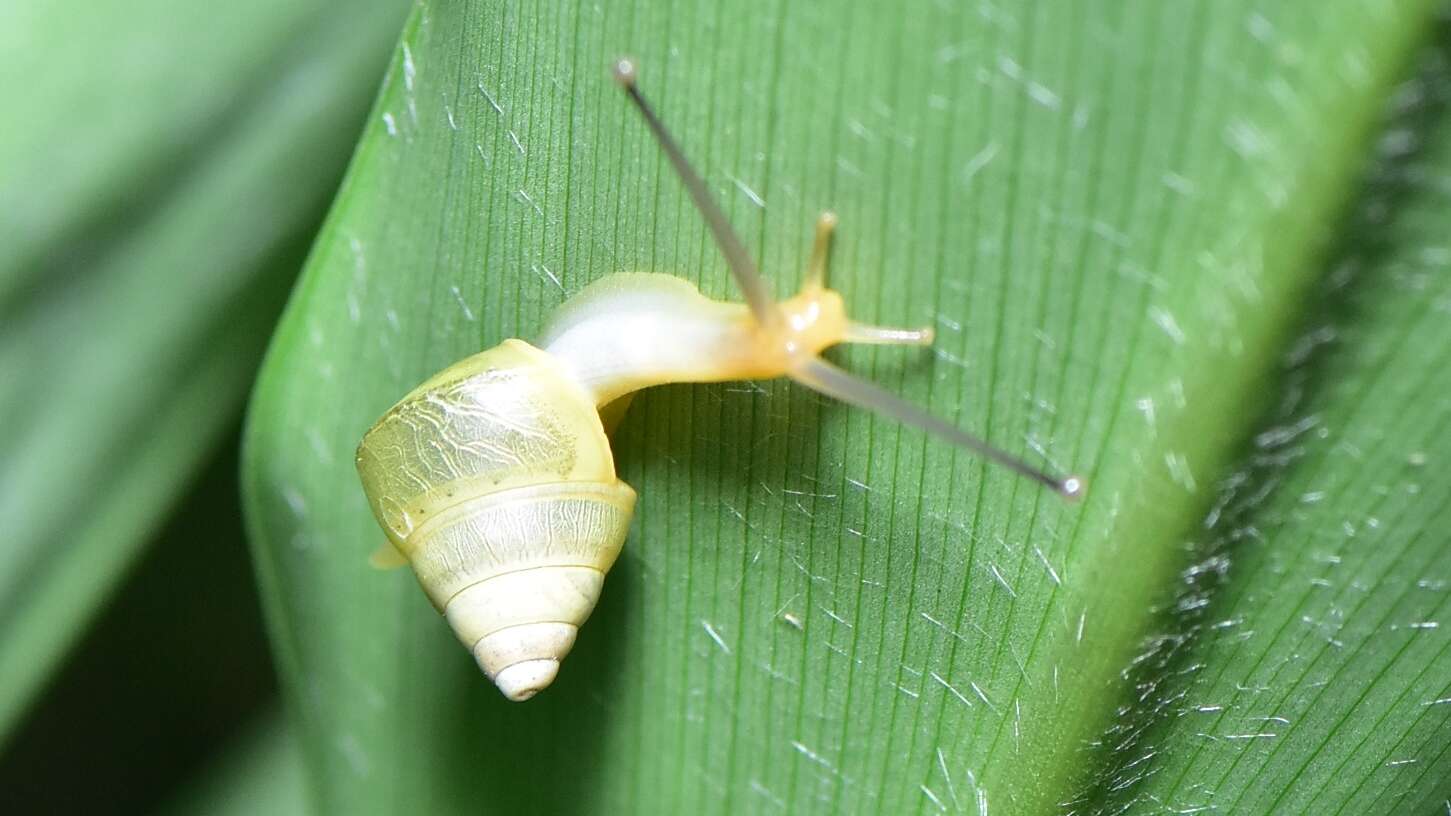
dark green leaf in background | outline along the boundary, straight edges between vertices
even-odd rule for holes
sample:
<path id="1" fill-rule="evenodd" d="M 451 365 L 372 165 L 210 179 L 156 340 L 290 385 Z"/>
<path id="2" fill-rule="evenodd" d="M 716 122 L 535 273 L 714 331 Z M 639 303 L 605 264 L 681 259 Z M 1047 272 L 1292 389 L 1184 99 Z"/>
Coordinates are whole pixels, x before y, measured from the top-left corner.
<path id="1" fill-rule="evenodd" d="M 396 2 L 355 3 L 345 22 L 328 3 L 266 3 L 214 8 L 162 2 L 101 3 L 8 4 L 0 14 L 0 85 L 6 89 L 6 125 L 0 133 L 0 381 L 0 515 L 6 527 L 0 554 L 0 735 L 5 732 L 137 554 L 235 417 L 319 211 L 332 193 L 404 10 Z"/>
<path id="2" fill-rule="evenodd" d="M 231 741 L 236 731 L 276 698 L 275 671 L 269 659 L 239 508 L 236 425 L 224 429 L 229 440 L 177 500 L 178 509 L 127 571 L 125 583 L 96 606 L 95 618 L 8 738 L 0 763 L 0 813 L 149 813 L 174 796 L 182 781 L 206 769 L 208 753 Z M 85 784 L 75 784 L 75 768 L 85 768 Z"/>
<path id="3" fill-rule="evenodd" d="M 240 4 L 188 4 L 165 0 L 126 2 L 61 2 L 11 3 L 0 11 L 0 86 L 6 89 L 8 126 L 0 131 L 0 224 L 7 249 L 0 263 L 0 305 L 24 301 L 33 287 L 55 288 L 63 279 L 77 285 L 91 275 L 99 252 L 146 226 L 155 208 L 221 156 L 215 152 L 250 129 L 266 131 L 269 110 L 294 92 L 329 84 L 328 71 L 342 71 L 348 43 L 356 50 L 369 38 L 372 3 L 360 5 L 348 31 L 340 31 L 330 3 L 269 0 Z M 319 107 L 314 126 L 331 120 L 330 108 L 357 104 L 352 94 Z M 286 223 L 285 212 L 258 207 L 251 220 L 273 219 Z M 277 109 L 270 136 L 279 136 L 290 127 Z M 347 70 L 365 88 L 369 71 Z M 298 155 L 311 153 L 307 142 L 300 143 Z M 245 219 L 232 230 L 244 234 Z"/>
<path id="4" fill-rule="evenodd" d="M 178 816 L 205 814 L 209 816 L 252 816 L 263 813 L 273 816 L 301 816 L 308 812 L 304 791 L 303 767 L 294 736 L 280 711 L 267 711 L 251 726 L 240 734 L 211 767 L 177 797 L 164 812 Z"/>
<path id="5" fill-rule="evenodd" d="M 1033 2 L 1009 4 L 699 3 L 582 6 L 518 1 L 417 5 L 351 170 L 269 354 L 252 406 L 243 478 L 276 649 L 317 800 L 327 812 L 931 812 L 1052 813 L 1121 796 L 1091 787 L 1098 767 L 1121 761 L 1100 736 L 1133 694 L 1122 678 L 1194 556 L 1180 544 L 1214 501 L 1216 482 L 1279 395 L 1276 362 L 1306 317 L 1379 112 L 1430 26 L 1432 2 Z M 782 383 L 663 388 L 640 397 L 614 439 L 621 474 L 641 495 L 633 529 L 598 610 L 555 686 L 523 706 L 506 703 L 474 667 L 407 574 L 370 571 L 365 557 L 381 539 L 352 472 L 352 452 L 363 430 L 400 395 L 445 364 L 513 335 L 531 339 L 565 296 L 612 271 L 666 270 L 732 296 L 722 262 L 667 166 L 603 70 L 615 53 L 639 56 L 643 82 L 783 295 L 795 287 L 818 210 L 842 215 L 833 278 L 857 316 L 880 323 L 934 323 L 941 337 L 933 355 L 854 349 L 836 359 L 1002 445 L 1087 474 L 1089 500 L 1075 508 L 971 457 Z M 1154 784 L 1196 786 L 1233 770 L 1188 748 L 1146 757 L 1127 805 L 1158 808 Z M 1249 789 L 1257 807 L 1336 772 L 1299 741 Z M 1218 652 L 1206 678 L 1258 671 Z M 1432 774 L 1410 784 L 1425 802 L 1451 792 Z M 1394 610 L 1391 592 L 1373 594 L 1371 629 Z M 1426 373 L 1413 367 L 1400 377 L 1406 394 L 1426 393 Z M 1417 711 L 1443 732 L 1448 707 Z M 1345 480 L 1359 467 L 1325 452 Z"/>

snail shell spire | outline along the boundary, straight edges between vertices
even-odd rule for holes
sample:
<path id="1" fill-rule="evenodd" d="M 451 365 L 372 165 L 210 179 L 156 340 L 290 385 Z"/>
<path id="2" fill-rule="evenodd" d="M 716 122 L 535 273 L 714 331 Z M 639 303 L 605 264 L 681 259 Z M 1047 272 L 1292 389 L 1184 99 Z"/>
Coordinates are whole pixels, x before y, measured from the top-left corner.
<path id="1" fill-rule="evenodd" d="M 482 668 L 510 700 L 525 700 L 550 684 L 598 599 L 605 575 L 619 554 L 636 498 L 633 490 L 616 477 L 608 441 L 593 402 L 551 356 L 520 340 L 512 340 L 449 367 L 404 397 L 364 437 L 356 461 L 372 509 L 396 549 L 410 561 L 420 584 Z"/>

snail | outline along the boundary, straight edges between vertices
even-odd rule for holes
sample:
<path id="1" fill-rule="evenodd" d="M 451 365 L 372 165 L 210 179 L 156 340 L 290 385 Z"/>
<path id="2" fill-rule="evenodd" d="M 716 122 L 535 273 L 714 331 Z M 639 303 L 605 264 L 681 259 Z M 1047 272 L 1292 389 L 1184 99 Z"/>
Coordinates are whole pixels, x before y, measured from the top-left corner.
<path id="1" fill-rule="evenodd" d="M 881 413 L 977 452 L 1073 500 L 1085 489 L 1080 478 L 1052 476 L 821 358 L 823 350 L 840 343 L 929 345 L 933 330 L 868 326 L 848 319 L 842 296 L 826 286 L 829 241 L 837 218 L 829 212 L 820 217 L 803 286 L 796 296 L 774 303 L 747 252 L 668 131 L 637 89 L 635 64 L 620 58 L 612 71 L 674 167 L 721 249 L 746 303 L 712 301 L 683 279 L 664 274 L 616 273 L 588 286 L 560 307 L 535 346 L 515 338 L 450 366 L 403 397 L 364 435 L 355 460 L 369 504 L 389 540 L 373 559 L 378 566 L 411 564 L 423 589 L 485 672 L 509 700 L 524 701 L 551 683 L 597 600 L 606 574 L 618 556 L 630 523 L 636 493 L 616 476 L 607 434 L 637 390 L 660 384 L 788 377 L 827 396 Z"/>

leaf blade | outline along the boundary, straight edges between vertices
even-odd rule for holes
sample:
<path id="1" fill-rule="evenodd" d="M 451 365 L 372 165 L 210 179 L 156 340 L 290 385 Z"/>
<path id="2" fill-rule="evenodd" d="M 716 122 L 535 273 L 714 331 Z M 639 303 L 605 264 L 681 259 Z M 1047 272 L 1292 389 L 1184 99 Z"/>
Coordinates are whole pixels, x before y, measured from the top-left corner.
<path id="1" fill-rule="evenodd" d="M 361 12 L 353 28 L 332 32 L 312 24 L 270 48 L 248 37 L 233 45 L 267 64 L 252 67 L 273 79 L 227 112 L 225 129 L 211 136 L 208 161 L 185 168 L 123 217 L 124 231 L 95 221 L 100 193 L 88 186 L 131 177 L 130 161 L 144 164 L 178 145 L 165 139 L 138 147 L 172 125 L 187 131 L 192 113 L 136 107 L 118 128 L 131 134 L 62 172 L 68 177 L 22 218 L 25 201 L 3 201 L 6 223 L 30 218 L 91 228 L 90 240 L 71 235 L 72 227 L 40 228 L 25 238 L 46 261 L 15 264 L 16 297 L 0 304 L 0 417 L 0 512 L 7 520 L 7 545 L 0 553 L 0 731 L 8 732 L 44 679 L 139 553 L 175 498 L 234 420 L 285 292 L 309 224 L 341 169 L 349 137 L 342 124 L 358 116 L 371 88 L 367 73 L 378 64 L 401 12 L 382 5 Z M 124 26 L 101 13 L 107 50 L 151 42 L 154 19 L 141 13 Z M 224 15 L 191 32 L 199 48 L 228 33 L 231 20 Z M 161 58 L 146 76 L 162 95 L 175 79 L 176 65 Z M 295 7 L 258 17 L 258 33 L 294 24 Z M 97 92 L 89 82 L 45 100 L 53 110 L 70 110 L 78 94 Z M 27 156 L 27 162 L 7 163 L 9 173 L 44 173 L 45 156 Z M 238 55 L 223 47 L 214 68 L 230 72 Z M 87 71 L 61 62 L 61 86 Z M 7 264 L 31 252 L 20 246 Z"/>
<path id="2" fill-rule="evenodd" d="M 285 674 L 302 717 L 305 751 L 328 810 L 467 809 L 484 790 L 492 807 L 723 812 L 737 808 L 933 810 L 935 801 L 1049 813 L 1083 782 L 1077 740 L 1093 737 L 1110 713 L 1101 694 L 1131 657 L 1150 600 L 1171 585 L 1183 556 L 1172 543 L 1201 511 L 1202 491 L 1249 422 L 1230 408 L 1250 398 L 1289 327 L 1386 86 L 1410 51 L 1430 6 L 1380 7 L 1347 1 L 1327 16 L 1248 2 L 1179 18 L 1157 5 L 1103 7 L 1045 3 L 989 21 L 932 7 L 902 15 L 860 4 L 842 11 L 794 4 L 775 16 L 688 9 L 616 15 L 533 15 L 524 3 L 419 8 L 359 158 L 255 396 L 248 457 L 249 508 Z M 844 362 L 1003 444 L 1019 444 L 1092 470 L 1093 495 L 1081 516 L 975 462 L 783 386 L 670 388 L 641 396 L 614 440 L 621 473 L 642 497 L 627 550 L 558 685 L 520 710 L 499 702 L 408 582 L 375 576 L 361 565 L 376 538 L 348 459 L 362 430 L 395 398 L 442 365 L 510 335 L 530 336 L 568 292 L 612 270 L 677 270 L 715 296 L 730 292 L 723 269 L 677 186 L 602 72 L 607 56 L 640 53 L 643 84 L 768 270 L 799 269 L 816 208 L 842 212 L 836 276 L 856 314 L 886 324 L 936 320 L 944 336 L 935 365 L 847 351 Z M 348 373 L 324 396 L 301 374 L 326 363 Z M 1317 69 L 1345 52 L 1364 58 L 1350 76 Z M 326 440 L 326 463 L 298 454 L 308 431 Z M 1172 109 L 1158 104 L 1187 80 L 1202 92 Z M 1141 398 L 1153 397 L 1156 425 L 1146 429 Z M 479 735 L 509 733 L 507 752 Z"/>

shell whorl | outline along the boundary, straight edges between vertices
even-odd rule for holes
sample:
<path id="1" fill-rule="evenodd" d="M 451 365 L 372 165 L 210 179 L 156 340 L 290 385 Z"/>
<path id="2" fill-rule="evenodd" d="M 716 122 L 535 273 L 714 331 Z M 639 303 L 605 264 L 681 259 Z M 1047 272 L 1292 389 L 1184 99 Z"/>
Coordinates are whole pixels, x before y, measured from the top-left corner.
<path id="1" fill-rule="evenodd" d="M 588 618 L 598 600 L 604 577 L 618 555 L 628 529 L 635 496 L 633 490 L 617 480 L 613 485 L 568 483 L 538 485 L 489 494 L 451 509 L 414 534 L 418 540 L 410 558 L 420 582 L 481 667 L 510 699 L 525 700 L 551 682 L 560 662 L 573 645 L 577 628 Z"/>
<path id="2" fill-rule="evenodd" d="M 520 341 L 511 340 L 448 368 L 407 395 L 365 435 L 358 452 L 358 468 L 373 510 L 396 549 L 408 558 L 422 587 L 482 668 L 510 700 L 524 700 L 549 684 L 598 598 L 605 575 L 617 557 L 626 535 L 635 499 L 634 491 L 616 478 L 608 442 L 593 403 L 548 354 Z"/>

